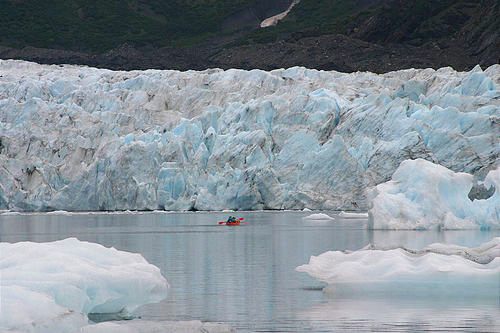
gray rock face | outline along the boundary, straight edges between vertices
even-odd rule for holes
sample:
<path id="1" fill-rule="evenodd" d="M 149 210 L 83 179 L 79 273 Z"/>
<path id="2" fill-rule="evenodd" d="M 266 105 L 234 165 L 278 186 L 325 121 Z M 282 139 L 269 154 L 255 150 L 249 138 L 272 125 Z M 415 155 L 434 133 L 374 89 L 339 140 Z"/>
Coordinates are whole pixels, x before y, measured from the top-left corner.
<path id="1" fill-rule="evenodd" d="M 500 68 L 497 64 L 483 71 L 478 67 L 466 74 L 449 69 L 408 70 L 379 75 L 368 73 L 346 74 L 294 68 L 273 71 L 209 70 L 201 72 L 149 71 L 118 72 L 73 66 L 45 66 L 19 61 L 0 61 L 0 209 L 23 210 L 136 210 L 304 209 L 349 209 L 366 208 L 365 188 L 388 180 L 403 160 L 422 158 L 441 164 L 452 170 L 481 175 L 492 169 L 499 156 Z"/>

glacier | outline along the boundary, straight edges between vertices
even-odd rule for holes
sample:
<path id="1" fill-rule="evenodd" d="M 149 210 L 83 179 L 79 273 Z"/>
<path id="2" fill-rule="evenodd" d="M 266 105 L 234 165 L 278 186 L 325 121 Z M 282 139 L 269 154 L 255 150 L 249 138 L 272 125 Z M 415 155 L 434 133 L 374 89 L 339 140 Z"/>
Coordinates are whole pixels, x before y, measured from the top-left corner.
<path id="1" fill-rule="evenodd" d="M 420 297 L 431 295 L 483 298 L 493 297 L 498 299 L 498 285 L 500 273 L 500 236 L 475 248 L 469 248 L 461 246 L 445 244 L 432 244 L 420 250 L 413 250 L 405 248 L 381 248 L 371 245 L 357 251 L 330 251 L 310 258 L 309 263 L 295 268 L 300 272 L 304 272 L 319 280 L 328 284 L 326 292 L 339 296 L 354 296 L 358 295 L 364 297 L 380 295 L 387 297 L 391 296 Z"/>
<path id="2" fill-rule="evenodd" d="M 403 161 L 392 177 L 391 181 L 378 185 L 369 192 L 370 199 L 369 224 L 371 229 L 414 229 L 418 230 L 437 229 L 483 229 L 500 228 L 500 165 L 495 169 L 490 171 L 481 183 L 485 197 L 480 199 L 475 198 L 471 199 L 469 195 L 475 184 L 473 175 L 465 173 L 456 173 L 444 167 L 422 159 Z"/>
<path id="3" fill-rule="evenodd" d="M 483 70 L 479 66 L 468 72 L 457 72 L 450 68 L 434 69 L 411 69 L 380 75 L 362 72 L 348 74 L 313 70 L 298 67 L 271 71 L 211 70 L 182 72 L 152 70 L 127 72 L 66 65 L 41 65 L 22 61 L 0 60 L 0 210 L 20 211 L 169 210 L 220 210 L 301 209 L 358 211 L 369 209 L 365 189 L 389 180 L 403 160 L 421 158 L 442 165 L 456 172 L 469 172 L 480 182 L 493 167 L 499 156 L 500 65 L 495 65 Z"/>
<path id="4" fill-rule="evenodd" d="M 97 244 L 80 241 L 74 238 L 47 243 L 22 242 L 18 243 L 0 243 L 0 290 L 1 294 L 0 311 L 0 331 L 40 333 L 59 332 L 76 332 L 80 328 L 89 325 L 87 315 L 92 313 L 115 314 L 126 317 L 141 305 L 162 301 L 166 296 L 168 283 L 157 267 L 150 264 L 139 254 L 120 251 Z"/>

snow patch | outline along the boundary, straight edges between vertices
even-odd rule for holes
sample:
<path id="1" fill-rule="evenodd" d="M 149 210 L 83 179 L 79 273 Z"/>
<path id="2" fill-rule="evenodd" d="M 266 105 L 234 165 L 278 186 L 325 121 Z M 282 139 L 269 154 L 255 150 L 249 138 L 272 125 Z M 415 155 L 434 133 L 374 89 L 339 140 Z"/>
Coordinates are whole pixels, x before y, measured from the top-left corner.
<path id="1" fill-rule="evenodd" d="M 294 0 L 286 11 L 268 18 L 261 22 L 260 26 L 261 28 L 265 28 L 277 25 L 278 23 L 286 17 L 293 8 L 294 6 L 298 4 L 302 0 Z"/>

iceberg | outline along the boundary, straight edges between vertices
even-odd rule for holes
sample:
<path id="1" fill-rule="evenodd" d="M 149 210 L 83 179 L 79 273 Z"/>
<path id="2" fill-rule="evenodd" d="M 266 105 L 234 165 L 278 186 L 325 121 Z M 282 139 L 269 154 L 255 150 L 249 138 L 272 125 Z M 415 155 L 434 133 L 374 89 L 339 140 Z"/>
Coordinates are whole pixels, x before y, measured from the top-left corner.
<path id="1" fill-rule="evenodd" d="M 411 69 L 383 74 L 326 72 L 297 67 L 270 71 L 253 71 L 211 69 L 203 71 L 114 71 L 78 66 L 50 66 L 20 61 L 0 60 L 0 210 L 21 211 L 41 211 L 248 210 L 339 210 L 356 211 L 369 209 L 365 189 L 387 181 L 403 160 L 420 158 L 438 163 L 455 172 L 464 172 L 482 177 L 497 162 L 499 154 L 500 66 L 494 65 L 484 70 L 478 67 L 469 72 L 457 72 L 450 68 L 434 69 Z"/>
<path id="2" fill-rule="evenodd" d="M 330 251 L 317 256 L 311 256 L 309 263 L 295 268 L 300 272 L 304 272 L 319 280 L 328 284 L 326 291 L 339 295 L 373 295 L 417 297 L 434 294 L 463 297 L 498 297 L 498 293 L 492 291 L 497 291 L 500 273 L 500 236 L 476 248 L 470 248 L 453 245 L 439 244 L 432 244 L 421 250 L 413 250 L 402 248 L 384 249 L 370 245 L 358 251 Z"/>
<path id="3" fill-rule="evenodd" d="M 45 213 L 48 215 L 54 215 L 59 216 L 57 215 L 69 216 L 74 215 L 74 213 L 66 211 L 60 210 L 56 211 L 52 211 Z"/>
<path id="4" fill-rule="evenodd" d="M 129 315 L 139 306 L 160 301 L 166 297 L 168 284 L 158 268 L 148 263 L 141 255 L 121 251 L 72 238 L 49 243 L 22 242 L 18 243 L 0 243 L 0 286 L 1 294 L 0 331 L 31 332 L 72 332 L 88 323 L 87 315 L 92 313 Z"/>
<path id="5" fill-rule="evenodd" d="M 341 211 L 338 215 L 339 217 L 344 218 L 360 219 L 364 219 L 368 218 L 368 213 L 363 213 L 349 212 Z"/>
<path id="6" fill-rule="evenodd" d="M 334 218 L 326 214 L 322 213 L 316 213 L 318 214 L 313 214 L 303 217 L 303 219 L 310 220 L 334 220 Z"/>
<path id="7" fill-rule="evenodd" d="M 403 161 L 392 177 L 392 180 L 377 186 L 370 191 L 371 203 L 369 225 L 373 229 L 483 229 L 500 228 L 500 166 L 490 171 L 481 183 L 485 197 L 481 199 L 470 198 L 470 194 L 475 184 L 474 178 L 471 174 L 461 173 L 456 173 L 444 167 L 422 159 Z"/>
<path id="8" fill-rule="evenodd" d="M 0 331 L 5 332 L 28 333 L 50 333 L 54 332 L 63 333 L 70 333 L 74 332 L 76 328 L 82 327 L 89 324 L 87 318 L 84 314 L 73 311 L 56 303 L 54 299 L 48 295 L 25 288 L 17 286 L 1 286 L 0 318 Z"/>

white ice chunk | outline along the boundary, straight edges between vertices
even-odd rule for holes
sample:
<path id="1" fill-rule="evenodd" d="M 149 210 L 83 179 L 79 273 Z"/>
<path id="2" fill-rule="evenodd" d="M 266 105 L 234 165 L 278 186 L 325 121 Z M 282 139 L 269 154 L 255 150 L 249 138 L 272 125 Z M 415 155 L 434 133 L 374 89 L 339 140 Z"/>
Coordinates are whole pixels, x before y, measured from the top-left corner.
<path id="1" fill-rule="evenodd" d="M 348 218 L 363 219 L 368 218 L 368 213 L 363 213 L 349 212 L 341 211 L 338 216 L 344 218 Z"/>
<path id="2" fill-rule="evenodd" d="M 0 213 L 1 215 L 8 216 L 15 216 L 22 215 L 22 213 L 21 212 L 11 211 L 4 211 Z"/>
<path id="3" fill-rule="evenodd" d="M 17 285 L 5 286 L 1 285 L 0 290 L 0 332 L 37 333 L 73 333 L 76 328 L 87 325 L 88 321 L 85 315 L 81 313 L 69 310 L 69 309 L 56 303 L 55 299 L 44 293 L 35 291 Z"/>
<path id="4" fill-rule="evenodd" d="M 487 189 L 491 189 L 493 193 L 489 198 L 472 200 L 468 197 L 473 185 L 473 176 L 465 173 L 456 173 L 442 166 L 421 159 L 404 161 L 392 176 L 392 180 L 377 186 L 371 190 L 370 226 L 374 229 L 485 229 L 500 227 L 500 167 L 489 172 L 484 182 Z"/>
<path id="5" fill-rule="evenodd" d="M 48 215 L 62 215 L 66 216 L 73 215 L 73 213 L 71 212 L 66 211 L 62 210 L 58 210 L 56 211 L 52 211 L 45 213 Z"/>
<path id="6" fill-rule="evenodd" d="M 330 251 L 317 256 L 311 256 L 309 263 L 295 268 L 300 272 L 305 272 L 323 282 L 329 284 L 328 292 L 357 294 L 365 292 L 389 294 L 405 294 L 432 293 L 451 294 L 457 292 L 462 296 L 487 297 L 497 297 L 498 281 L 500 274 L 500 236 L 476 248 L 469 248 L 452 245 L 440 244 L 434 244 L 417 251 L 403 248 L 387 249 L 382 249 L 372 246 L 356 251 Z"/>
<path id="7" fill-rule="evenodd" d="M 316 214 L 312 214 L 305 217 L 303 217 L 303 219 L 310 220 L 334 220 L 334 218 L 326 214 L 322 213 L 318 213 Z"/>
<path id="8" fill-rule="evenodd" d="M 52 332 L 64 332 L 63 328 L 68 325 L 74 328 L 90 313 L 118 313 L 127 315 L 141 305 L 162 301 L 166 296 L 168 284 L 161 274 L 158 268 L 148 263 L 141 255 L 120 251 L 97 244 L 80 241 L 74 238 L 48 243 L 21 242 L 17 243 L 0 243 L 0 288 L 2 292 L 0 318 L 0 330 L 15 330 L 31 332 L 46 332 L 48 327 L 53 327 Z"/>

